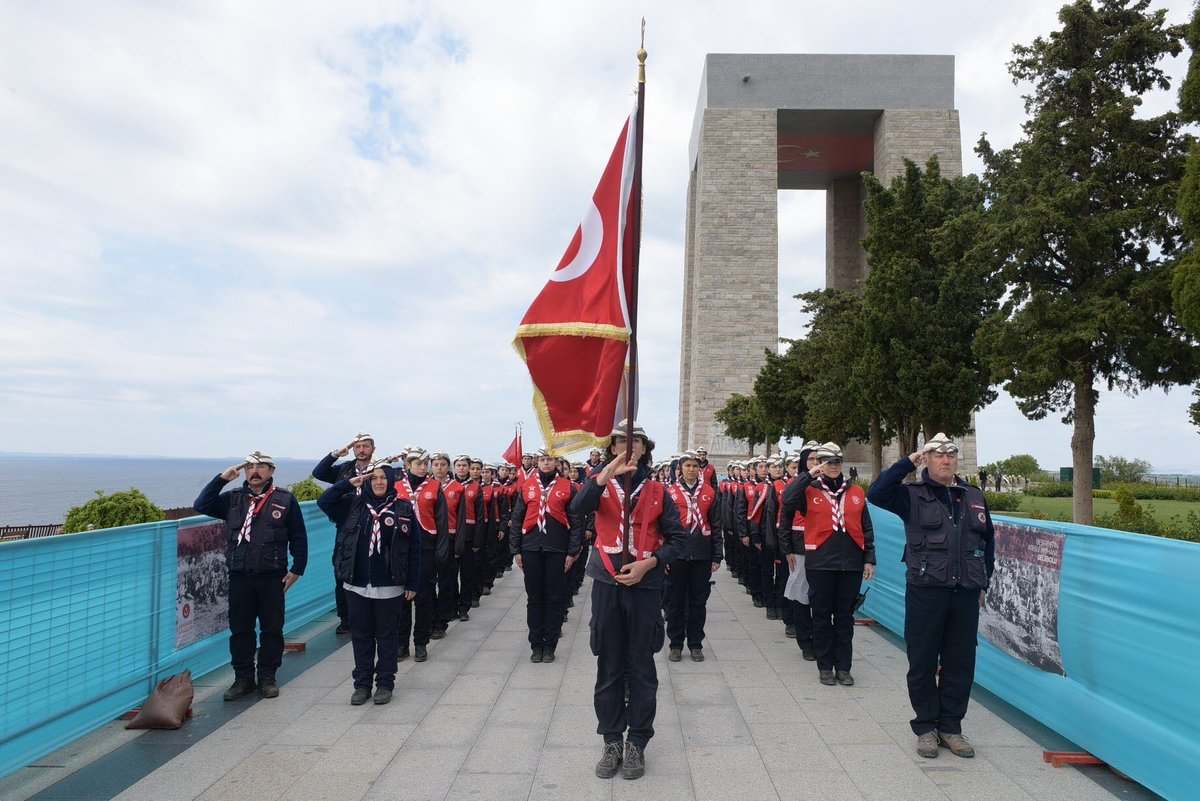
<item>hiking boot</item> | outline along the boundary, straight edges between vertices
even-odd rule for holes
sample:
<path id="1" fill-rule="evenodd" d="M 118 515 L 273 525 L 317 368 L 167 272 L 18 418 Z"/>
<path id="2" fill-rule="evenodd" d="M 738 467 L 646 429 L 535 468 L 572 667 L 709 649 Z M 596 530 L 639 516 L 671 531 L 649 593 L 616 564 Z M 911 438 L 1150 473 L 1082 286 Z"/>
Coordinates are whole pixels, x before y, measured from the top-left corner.
<path id="1" fill-rule="evenodd" d="M 811 647 L 802 647 L 802 657 L 804 661 L 815 661 L 815 653 Z"/>
<path id="2" fill-rule="evenodd" d="M 779 620 L 779 610 L 776 608 L 767 607 L 766 612 L 766 616 L 768 620 Z"/>
<path id="3" fill-rule="evenodd" d="M 938 732 L 937 736 L 941 746 L 947 748 L 956 756 L 963 758 L 973 758 L 975 755 L 975 751 L 965 736 L 960 733 L 950 733 Z"/>
<path id="4" fill-rule="evenodd" d="M 555 653 L 553 649 L 543 649 L 542 656 L 542 663 L 551 663 L 555 661 Z"/>
<path id="5" fill-rule="evenodd" d="M 374 695 L 374 705 L 383 705 L 389 703 L 392 698 L 393 690 L 386 688 L 377 688 Z"/>
<path id="6" fill-rule="evenodd" d="M 355 688 L 352 695 L 350 703 L 355 706 L 362 705 L 371 697 L 371 691 L 367 688 Z"/>
<path id="7" fill-rule="evenodd" d="M 465 609 L 459 614 L 458 619 L 459 621 L 464 622 L 469 621 L 470 617 L 469 616 L 469 609 Z"/>
<path id="8" fill-rule="evenodd" d="M 350 631 L 349 623 L 343 619 L 339 624 L 335 630 L 335 634 L 339 635 L 348 634 Z"/>
<path id="9" fill-rule="evenodd" d="M 758 598 L 752 598 L 752 603 L 755 608 L 763 608 L 764 604 L 762 600 Z"/>
<path id="10" fill-rule="evenodd" d="M 855 682 L 850 672 L 848 671 L 837 670 L 835 673 L 835 678 L 838 683 L 844 686 L 854 686 Z"/>
<path id="11" fill-rule="evenodd" d="M 606 779 L 611 778 L 615 775 L 622 762 L 623 756 L 623 743 L 619 741 L 605 743 L 602 758 L 596 765 L 595 772 L 597 777 Z"/>
<path id="12" fill-rule="evenodd" d="M 819 680 L 822 685 L 833 686 L 837 684 L 836 680 L 834 670 L 819 670 Z"/>
<path id="13" fill-rule="evenodd" d="M 703 652 L 701 648 L 691 648 L 690 651 L 690 656 L 693 662 L 703 662 L 705 658 Z"/>
<path id="14" fill-rule="evenodd" d="M 622 775 L 624 779 L 630 780 L 639 778 L 643 776 L 645 772 L 645 764 L 643 747 L 638 746 L 630 742 L 626 742 L 622 770 Z"/>
<path id="15" fill-rule="evenodd" d="M 274 677 L 265 677 L 260 678 L 258 688 L 263 698 L 276 698 L 279 694 L 279 690 L 276 681 Z"/>
<path id="16" fill-rule="evenodd" d="M 796 630 L 794 624 L 785 624 L 785 636 L 795 639 L 796 635 Z"/>
<path id="17" fill-rule="evenodd" d="M 672 647 L 671 646 L 668 657 L 668 661 L 673 662 L 680 662 L 682 657 L 682 648 Z"/>
<path id="18" fill-rule="evenodd" d="M 538 648 L 533 648 L 531 652 L 530 658 L 530 662 L 535 663 L 539 663 L 543 662 L 544 657 L 542 649 Z"/>
<path id="19" fill-rule="evenodd" d="M 397 654 L 397 662 L 403 661 L 409 658 L 411 654 L 409 649 L 406 645 L 405 647 L 400 648 Z"/>
<path id="20" fill-rule="evenodd" d="M 481 595 L 490 595 L 492 591 L 491 588 L 492 587 L 484 586 L 481 591 Z"/>
<path id="21" fill-rule="evenodd" d="M 423 645 L 416 645 L 414 651 L 414 662 L 422 662 L 426 661 L 428 657 L 427 650 L 427 646 Z"/>
<path id="22" fill-rule="evenodd" d="M 435 640 L 444 638 L 447 632 L 447 628 L 443 626 L 439 626 L 433 628 L 430 634 L 430 638 Z"/>
<path id="23" fill-rule="evenodd" d="M 223 697 L 225 701 L 235 701 L 251 693 L 255 688 L 254 682 L 249 678 L 240 677 L 235 679 L 234 683 L 226 690 Z"/>
<path id="24" fill-rule="evenodd" d="M 477 598 L 472 600 L 471 604 L 471 608 L 478 608 L 480 605 L 480 600 Z"/>
<path id="25" fill-rule="evenodd" d="M 921 757 L 930 759 L 937 758 L 939 754 L 939 745 L 937 731 L 930 731 L 922 734 L 918 737 L 916 746 L 917 752 Z"/>

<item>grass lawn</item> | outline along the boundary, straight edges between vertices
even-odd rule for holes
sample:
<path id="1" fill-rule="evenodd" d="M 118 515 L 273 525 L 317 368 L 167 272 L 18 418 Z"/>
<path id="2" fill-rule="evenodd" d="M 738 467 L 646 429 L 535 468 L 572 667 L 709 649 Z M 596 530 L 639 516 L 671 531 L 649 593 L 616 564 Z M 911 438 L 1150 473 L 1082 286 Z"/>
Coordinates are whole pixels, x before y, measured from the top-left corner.
<path id="1" fill-rule="evenodd" d="M 1071 519 L 1073 498 L 1042 498 L 1024 495 L 1022 499 L 1021 511 L 1027 513 L 1035 506 L 1049 519 Z M 1176 516 L 1184 517 L 1189 512 L 1194 511 L 1200 513 L 1200 503 L 1174 500 L 1137 501 L 1146 510 L 1153 513 L 1154 517 L 1162 521 L 1167 521 Z M 1114 499 L 1093 499 L 1095 516 L 1115 513 L 1118 505 Z"/>

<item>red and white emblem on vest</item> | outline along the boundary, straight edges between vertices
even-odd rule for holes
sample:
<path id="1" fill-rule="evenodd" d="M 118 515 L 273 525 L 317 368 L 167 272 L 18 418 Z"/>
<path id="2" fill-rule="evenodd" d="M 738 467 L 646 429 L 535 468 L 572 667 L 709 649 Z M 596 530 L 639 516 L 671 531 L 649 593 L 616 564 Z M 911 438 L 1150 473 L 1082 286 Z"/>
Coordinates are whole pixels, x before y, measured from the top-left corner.
<path id="1" fill-rule="evenodd" d="M 282 514 L 279 510 L 275 510 L 272 514 L 273 518 L 277 520 L 282 518 Z"/>
<path id="2" fill-rule="evenodd" d="M 422 495 L 426 499 L 432 499 L 434 496 L 432 492 L 427 492 Z"/>
<path id="3" fill-rule="evenodd" d="M 856 496 L 852 496 L 851 501 L 856 505 L 857 505 L 861 504 L 861 500 L 860 498 Z"/>
<path id="4" fill-rule="evenodd" d="M 394 518 L 388 517 L 383 520 L 384 524 L 390 527 L 394 525 Z"/>

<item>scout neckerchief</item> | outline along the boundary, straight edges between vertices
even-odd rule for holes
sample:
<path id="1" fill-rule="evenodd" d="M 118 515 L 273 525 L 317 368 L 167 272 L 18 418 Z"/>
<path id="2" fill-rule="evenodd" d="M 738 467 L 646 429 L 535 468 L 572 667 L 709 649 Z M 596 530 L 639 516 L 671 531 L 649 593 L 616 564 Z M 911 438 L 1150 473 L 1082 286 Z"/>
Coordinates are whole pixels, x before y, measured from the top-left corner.
<path id="1" fill-rule="evenodd" d="M 681 477 L 677 483 L 681 489 L 686 503 L 690 525 L 689 532 L 695 532 L 700 525 L 700 517 L 699 506 L 695 494 L 699 487 L 699 479 L 696 486 L 692 488 L 688 488 Z"/>
<path id="2" fill-rule="evenodd" d="M 377 510 L 367 503 L 366 507 L 372 518 L 372 528 L 368 556 L 381 552 L 381 524 L 380 520 L 383 514 L 390 511 L 396 499 L 394 497 Z"/>
<path id="3" fill-rule="evenodd" d="M 247 512 L 241 529 L 238 536 L 238 544 L 250 541 L 250 530 L 254 520 L 257 515 L 262 509 L 271 495 L 276 490 L 273 485 L 269 491 L 259 495 L 255 495 L 251 492 L 248 499 Z M 253 503 L 257 500 L 257 504 Z"/>
<path id="4" fill-rule="evenodd" d="M 834 530 L 845 530 L 845 513 L 844 506 L 846 493 L 850 485 L 850 481 L 844 480 L 839 488 L 832 492 L 827 488 L 826 477 L 822 476 L 817 486 L 829 503 L 833 511 L 833 521 Z"/>
<path id="5" fill-rule="evenodd" d="M 368 470 L 365 468 L 360 469 L 356 460 L 354 464 L 354 469 L 355 477 L 367 474 Z M 362 484 L 355 488 L 355 494 L 359 496 L 362 492 Z"/>
<path id="6" fill-rule="evenodd" d="M 623 512 L 625 501 L 625 493 L 619 481 L 615 477 L 609 481 L 613 488 L 622 508 L 622 513 L 618 520 L 618 531 L 622 553 L 626 552 L 633 553 L 632 544 L 627 538 L 625 529 Z M 638 497 L 650 476 L 646 476 L 631 493 L 630 497 L 631 519 L 632 517 L 632 509 L 636 508 Z"/>
<path id="7" fill-rule="evenodd" d="M 424 529 L 418 507 L 419 499 L 421 493 L 424 488 L 429 482 L 434 480 L 432 474 L 428 474 L 415 489 L 412 488 L 410 480 L 411 476 L 405 478 L 405 482 L 404 486 L 408 489 L 410 494 L 409 498 L 412 504 L 415 516 L 419 527 Z M 427 531 L 427 533 L 436 533 L 431 531 Z"/>
<path id="8" fill-rule="evenodd" d="M 558 477 L 552 477 L 549 483 L 542 487 L 537 518 L 537 525 L 540 532 L 545 533 L 546 529 L 546 515 L 548 508 L 548 501 L 550 494 Z M 541 481 L 540 470 L 538 476 L 539 484 Z"/>
<path id="9" fill-rule="evenodd" d="M 755 480 L 756 492 L 756 496 L 754 509 L 748 512 L 748 519 L 753 519 L 765 503 L 767 492 L 766 487 L 769 482 L 765 481 L 759 482 Z"/>

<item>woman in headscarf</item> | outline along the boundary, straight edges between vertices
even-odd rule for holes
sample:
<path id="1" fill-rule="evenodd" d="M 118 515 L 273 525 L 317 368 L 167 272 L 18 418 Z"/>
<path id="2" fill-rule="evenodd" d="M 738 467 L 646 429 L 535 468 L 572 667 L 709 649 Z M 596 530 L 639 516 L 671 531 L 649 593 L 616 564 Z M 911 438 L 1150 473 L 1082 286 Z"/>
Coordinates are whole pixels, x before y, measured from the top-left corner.
<path id="1" fill-rule="evenodd" d="M 355 684 L 350 704 L 362 705 L 372 696 L 372 682 L 375 688 L 374 704 L 387 704 L 391 699 L 394 688 L 399 646 L 399 621 L 402 605 L 415 597 L 420 574 L 421 546 L 411 503 L 397 496 L 394 470 L 384 462 L 374 462 L 366 474 L 338 482 L 325 491 L 318 500 L 318 505 L 337 527 L 333 561 L 335 577 L 346 591 L 355 664 L 352 675 Z"/>

